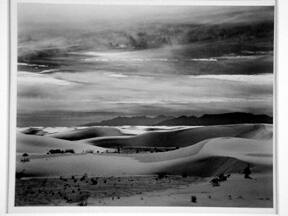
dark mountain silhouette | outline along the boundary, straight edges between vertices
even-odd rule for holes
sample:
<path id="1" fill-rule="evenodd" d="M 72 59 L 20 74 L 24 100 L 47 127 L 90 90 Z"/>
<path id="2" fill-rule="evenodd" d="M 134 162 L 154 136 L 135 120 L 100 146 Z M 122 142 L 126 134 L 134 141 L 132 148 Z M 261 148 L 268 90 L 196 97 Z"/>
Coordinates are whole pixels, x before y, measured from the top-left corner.
<path id="1" fill-rule="evenodd" d="M 203 125 L 220 125 L 229 124 L 250 123 L 273 123 L 273 118 L 269 116 L 265 115 L 256 115 L 248 113 L 236 112 L 232 112 L 234 113 L 213 114 L 207 114 L 200 117 L 190 116 L 181 116 L 173 119 L 169 119 L 158 123 L 156 125 L 160 126 L 161 125 L 171 126 L 180 125 L 188 125 L 192 126 Z"/>
<path id="2" fill-rule="evenodd" d="M 94 122 L 83 125 L 84 126 L 113 126 L 132 125 L 136 125 L 151 126 L 163 121 L 165 121 L 174 118 L 174 117 L 165 116 L 163 115 L 158 115 L 160 116 L 152 117 L 142 116 L 124 117 L 117 117 L 109 120 L 105 120 L 100 122 Z"/>
<path id="3" fill-rule="evenodd" d="M 229 124 L 252 123 L 273 123 L 273 118 L 269 116 L 265 115 L 256 115 L 248 113 L 236 112 L 231 113 L 213 114 L 206 114 L 200 117 L 190 116 L 186 116 L 174 117 L 161 115 L 154 117 L 141 116 L 127 117 L 117 117 L 109 120 L 105 120 L 100 122 L 96 122 L 88 123 L 81 126 L 114 126 L 131 125 L 154 126 L 168 126 L 187 125 L 191 126 L 210 125 L 222 125 Z"/>

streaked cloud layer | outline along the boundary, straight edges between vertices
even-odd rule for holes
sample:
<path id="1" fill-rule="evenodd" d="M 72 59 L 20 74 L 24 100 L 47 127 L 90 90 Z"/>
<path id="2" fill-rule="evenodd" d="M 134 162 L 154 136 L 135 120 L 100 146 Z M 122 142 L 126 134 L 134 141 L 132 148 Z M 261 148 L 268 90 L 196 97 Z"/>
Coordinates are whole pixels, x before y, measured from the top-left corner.
<path id="1" fill-rule="evenodd" d="M 169 115 L 198 114 L 237 111 L 241 111 L 272 114 L 273 82 L 273 74 L 255 75 L 251 76 L 245 75 L 187 76 L 189 75 L 176 76 L 154 77 L 132 76 L 116 76 L 105 72 L 101 73 L 87 72 L 69 74 L 59 72 L 52 75 L 36 75 L 32 73 L 24 72 L 20 72 L 18 79 L 18 90 L 19 94 L 18 105 L 20 113 L 46 112 L 51 111 L 97 112 L 95 119 L 102 119 L 119 115 L 158 115 L 162 114 Z"/>
<path id="2" fill-rule="evenodd" d="M 228 7 L 214 6 L 208 7 L 144 6 L 114 6 L 39 4 L 18 4 L 19 15 L 18 30 L 18 54 L 19 68 L 17 80 L 18 84 L 18 124 L 28 126 L 69 126 L 121 116 L 147 115 L 151 116 L 162 115 L 197 115 L 238 111 L 272 115 L 273 109 L 273 7 Z"/>

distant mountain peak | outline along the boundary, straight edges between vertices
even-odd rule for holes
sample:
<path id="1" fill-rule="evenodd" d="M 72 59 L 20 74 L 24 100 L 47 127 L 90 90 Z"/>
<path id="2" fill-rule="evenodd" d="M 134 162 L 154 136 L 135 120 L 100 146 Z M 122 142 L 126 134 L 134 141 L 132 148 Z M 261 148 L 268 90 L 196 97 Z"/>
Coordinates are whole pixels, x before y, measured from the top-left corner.
<path id="1" fill-rule="evenodd" d="M 94 122 L 83 125 L 86 126 L 113 126 L 132 125 L 136 125 L 151 126 L 163 121 L 174 118 L 174 117 L 162 115 L 160 115 L 153 117 L 149 117 L 144 115 L 142 116 L 130 116 L 126 117 L 120 116 L 107 120 L 104 120 L 100 122 Z"/>
<path id="2" fill-rule="evenodd" d="M 231 113 L 209 114 L 205 114 L 199 117 L 182 115 L 177 117 L 167 116 L 163 115 L 159 115 L 154 117 L 142 116 L 131 116 L 127 117 L 123 116 L 118 116 L 114 118 L 108 120 L 104 120 L 100 122 L 94 122 L 83 125 L 84 126 L 116 126 L 131 125 L 154 126 L 152 125 L 159 126 L 167 126 L 188 125 L 192 126 L 211 125 L 221 125 L 230 124 L 253 123 L 269 123 L 269 124 L 273 123 L 273 118 L 267 115 L 262 114 L 260 115 L 256 115 L 251 113 L 237 112 L 229 112 Z"/>
<path id="3" fill-rule="evenodd" d="M 231 113 L 211 114 L 205 114 L 199 117 L 191 116 L 181 116 L 176 118 L 170 119 L 158 123 L 155 125 L 161 126 L 159 125 L 168 126 L 185 125 L 197 126 L 206 125 L 218 125 L 231 124 L 252 123 L 273 123 L 273 118 L 269 116 L 265 115 L 256 115 L 251 113 L 237 112 L 229 112 Z"/>

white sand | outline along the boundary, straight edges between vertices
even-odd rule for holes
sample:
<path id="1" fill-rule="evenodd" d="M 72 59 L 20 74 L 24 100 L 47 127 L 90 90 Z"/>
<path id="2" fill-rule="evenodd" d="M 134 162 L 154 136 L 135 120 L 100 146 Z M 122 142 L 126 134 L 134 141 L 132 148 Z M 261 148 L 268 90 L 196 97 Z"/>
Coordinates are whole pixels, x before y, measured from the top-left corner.
<path id="1" fill-rule="evenodd" d="M 180 129 L 146 132 L 146 133 L 134 136 L 114 136 L 94 138 L 83 140 L 84 141 L 91 144 L 103 147 L 113 147 L 117 145 L 122 147 L 131 146 L 161 147 L 185 147 L 199 142 L 210 138 L 221 137 L 236 137 L 254 139 L 272 139 L 272 129 L 271 125 L 257 124 L 239 124 L 235 125 L 232 125 L 196 127 Z"/>
<path id="2" fill-rule="evenodd" d="M 85 143 L 62 140 L 50 137 L 33 135 L 26 135 L 21 133 L 17 133 L 17 144 L 16 149 L 17 153 L 25 153 L 23 152 L 30 153 L 45 154 L 51 149 L 63 149 L 61 150 L 69 149 L 73 149 L 76 153 L 80 153 L 84 151 L 90 150 L 102 152 L 106 151 L 106 149 L 99 147 L 85 144 Z"/>
<path id="3" fill-rule="evenodd" d="M 228 126 L 218 126 L 203 128 L 178 129 L 160 132 L 148 132 L 141 135 L 135 135 L 134 141 L 140 137 L 140 144 L 153 142 L 157 140 L 165 143 L 169 133 L 168 142 L 182 146 L 181 141 L 186 146 L 172 151 L 155 153 L 121 154 L 112 153 L 104 154 L 73 154 L 50 156 L 45 154 L 50 148 L 73 149 L 77 152 L 90 149 L 102 151 L 106 149 L 88 144 L 85 140 L 75 141 L 70 141 L 44 136 L 17 134 L 17 153 L 36 153 L 41 155 L 35 156 L 30 156 L 30 162 L 20 162 L 21 155 L 16 159 L 16 171 L 27 177 L 55 177 L 62 176 L 71 177 L 72 175 L 81 176 L 86 173 L 90 176 L 103 176 L 104 178 L 112 176 L 124 176 L 153 175 L 161 173 L 171 175 L 186 175 L 198 177 L 203 181 L 197 183 L 192 180 L 190 185 L 183 184 L 173 185 L 167 190 L 164 186 L 160 192 L 158 187 L 148 191 L 147 186 L 138 188 L 142 194 L 136 195 L 123 191 L 115 191 L 122 196 L 116 199 L 111 197 L 101 198 L 93 196 L 88 199 L 88 205 L 149 206 L 182 206 L 247 207 L 273 207 L 273 156 L 272 127 L 268 125 L 232 125 Z M 208 180 L 222 173 L 232 173 L 232 177 L 228 178 L 228 181 L 220 183 L 221 187 L 212 187 Z M 249 163 L 251 167 L 253 180 L 244 179 L 243 174 L 239 174 Z M 57 205 L 77 205 L 77 203 L 68 203 L 61 199 Z M 197 196 L 197 203 L 191 203 L 191 196 Z M 111 192 L 115 189 L 105 188 L 106 192 Z M 124 136 L 115 139 L 131 139 Z M 102 138 L 111 141 L 114 137 Z M 140 177 L 139 183 L 145 178 Z M 202 138 L 201 142 L 194 141 Z M 223 135 L 230 135 L 235 137 L 228 137 Z M 209 138 L 212 134 L 214 138 Z"/>
<path id="4" fill-rule="evenodd" d="M 61 132 L 57 133 L 49 134 L 46 136 L 67 140 L 77 140 L 86 139 L 94 137 L 113 136 L 121 136 L 122 134 L 120 130 L 116 128 L 110 127 L 88 127 L 86 128 L 78 128 L 68 131 Z"/>
<path id="5" fill-rule="evenodd" d="M 222 172 L 240 172 L 249 162 L 253 167 L 254 172 L 265 172 L 272 169 L 273 158 L 272 154 L 273 150 L 272 139 L 255 139 L 226 137 L 205 140 L 193 145 L 173 151 L 157 153 L 149 153 L 127 156 L 112 154 L 104 155 L 92 154 L 69 155 L 60 157 L 40 158 L 31 159 L 28 163 L 17 162 L 17 172 L 25 170 L 25 174 L 33 176 L 55 176 L 76 174 L 81 175 L 85 173 L 93 176 L 124 175 L 148 175 L 157 173 L 178 174 L 185 174 L 200 176 L 210 176 L 219 174 Z M 75 150 L 82 152 L 83 149 L 100 148 L 79 142 L 72 142 L 45 137 L 22 135 L 18 136 L 20 140 L 17 148 L 19 152 L 28 152 L 44 152 L 53 147 L 67 146 L 69 148 L 75 147 Z M 257 131 L 260 129 L 256 127 Z"/>

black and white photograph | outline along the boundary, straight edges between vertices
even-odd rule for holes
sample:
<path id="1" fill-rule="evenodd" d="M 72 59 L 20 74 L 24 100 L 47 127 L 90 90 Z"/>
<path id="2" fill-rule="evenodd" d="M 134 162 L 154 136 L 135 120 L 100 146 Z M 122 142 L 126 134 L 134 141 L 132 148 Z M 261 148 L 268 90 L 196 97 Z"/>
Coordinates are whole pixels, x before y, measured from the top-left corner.
<path id="1" fill-rule="evenodd" d="M 54 207 L 119 206 L 174 207 L 241 208 L 275 210 L 276 179 L 275 172 L 275 21 L 275 5 L 193 5 L 112 4 L 52 2 L 19 2 L 17 4 L 15 45 L 17 53 L 15 58 L 16 78 L 15 154 L 13 168 L 13 200 L 13 207 Z"/>

